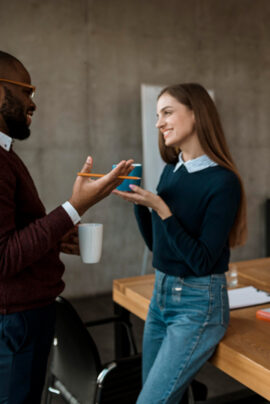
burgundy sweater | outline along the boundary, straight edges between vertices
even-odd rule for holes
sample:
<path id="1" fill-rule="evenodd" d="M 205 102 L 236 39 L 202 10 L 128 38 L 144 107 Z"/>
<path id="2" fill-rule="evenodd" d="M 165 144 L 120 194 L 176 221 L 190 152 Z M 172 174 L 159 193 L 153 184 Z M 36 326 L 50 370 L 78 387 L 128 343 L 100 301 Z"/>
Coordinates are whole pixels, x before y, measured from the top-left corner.
<path id="1" fill-rule="evenodd" d="M 66 211 L 60 206 L 47 215 L 38 194 L 32 179 L 27 169 L 19 157 L 12 150 L 6 151 L 0 145 L 0 313 L 5 314 L 44 306 L 54 301 L 55 297 L 61 293 L 64 288 L 64 284 L 61 278 L 65 268 L 59 257 L 59 242 L 63 235 L 73 227 L 73 223 Z"/>

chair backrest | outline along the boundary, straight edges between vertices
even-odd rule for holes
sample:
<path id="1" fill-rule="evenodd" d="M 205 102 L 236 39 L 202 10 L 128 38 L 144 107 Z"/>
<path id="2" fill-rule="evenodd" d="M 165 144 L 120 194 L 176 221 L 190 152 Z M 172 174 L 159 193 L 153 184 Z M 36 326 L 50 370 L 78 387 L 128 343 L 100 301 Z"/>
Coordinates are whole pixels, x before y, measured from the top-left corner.
<path id="1" fill-rule="evenodd" d="M 51 372 L 79 402 L 83 404 L 93 403 L 96 391 L 96 380 L 101 368 L 100 359 L 97 348 L 92 338 L 75 310 L 70 303 L 60 296 L 56 302 L 56 321 L 55 338 L 53 346 L 51 368 Z"/>

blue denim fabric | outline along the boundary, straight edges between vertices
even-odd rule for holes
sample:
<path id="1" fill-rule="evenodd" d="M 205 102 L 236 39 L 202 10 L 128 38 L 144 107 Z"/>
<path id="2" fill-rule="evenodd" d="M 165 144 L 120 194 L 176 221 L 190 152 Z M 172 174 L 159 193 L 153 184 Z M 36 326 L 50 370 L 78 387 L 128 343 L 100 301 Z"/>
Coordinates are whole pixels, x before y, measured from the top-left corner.
<path id="1" fill-rule="evenodd" d="M 0 404 L 36 404 L 40 403 L 43 386 L 45 379 L 47 362 L 54 332 L 55 314 L 55 304 L 44 307 L 10 314 L 0 315 Z"/>
<path id="2" fill-rule="evenodd" d="M 229 309 L 225 274 L 217 274 L 201 277 L 190 276 L 183 278 L 168 275 L 156 270 L 155 285 L 144 330 L 143 351 L 143 387 L 136 404 L 175 404 L 179 402 L 185 390 L 200 368 L 214 352 L 216 346 L 225 334 L 229 321 Z"/>

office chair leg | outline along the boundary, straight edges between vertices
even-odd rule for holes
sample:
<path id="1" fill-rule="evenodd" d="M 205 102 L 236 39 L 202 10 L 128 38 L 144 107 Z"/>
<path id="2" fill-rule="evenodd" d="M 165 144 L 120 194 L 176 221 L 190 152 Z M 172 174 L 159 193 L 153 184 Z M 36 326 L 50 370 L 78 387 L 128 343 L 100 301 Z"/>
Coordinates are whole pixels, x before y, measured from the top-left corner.
<path id="1" fill-rule="evenodd" d="M 130 346 L 130 341 L 127 330 L 125 326 L 119 322 L 120 323 L 115 323 L 114 327 L 115 333 L 115 357 L 118 359 L 127 356 L 129 356 L 131 351 Z M 129 317 L 130 315 L 128 311 L 119 305 L 115 303 L 114 304 L 114 313 L 122 318 L 124 322 L 129 322 Z"/>
<path id="2" fill-rule="evenodd" d="M 195 404 L 195 401 L 191 385 L 189 385 L 184 394 L 179 404 Z"/>
<path id="3" fill-rule="evenodd" d="M 50 375 L 46 384 L 46 388 L 45 399 L 45 404 L 51 404 L 52 400 L 52 393 L 51 389 L 53 388 L 54 384 L 55 377 L 52 375 Z"/>
<path id="4" fill-rule="evenodd" d="M 48 387 L 46 387 L 45 398 L 44 400 L 45 404 L 51 404 L 52 400 L 52 394 L 49 390 Z"/>
<path id="5" fill-rule="evenodd" d="M 193 393 L 191 385 L 188 387 L 188 404 L 195 404 L 194 396 Z"/>

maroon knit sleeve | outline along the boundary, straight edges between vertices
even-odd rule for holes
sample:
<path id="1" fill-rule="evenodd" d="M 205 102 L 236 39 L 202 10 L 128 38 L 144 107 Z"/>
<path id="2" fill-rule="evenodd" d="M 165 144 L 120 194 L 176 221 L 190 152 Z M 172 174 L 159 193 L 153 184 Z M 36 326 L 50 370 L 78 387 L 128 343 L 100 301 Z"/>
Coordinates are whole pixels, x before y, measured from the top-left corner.
<path id="1" fill-rule="evenodd" d="M 4 166 L 1 160 L 0 169 L 0 279 L 6 279 L 21 271 L 25 268 L 33 264 L 47 254 L 50 249 L 55 248 L 64 234 L 73 227 L 73 223 L 66 211 L 60 206 L 55 209 L 50 213 L 46 215 L 30 177 L 20 180 L 23 185 L 23 191 L 21 196 L 20 195 L 20 182 L 9 165 Z M 34 217 L 28 220 L 28 211 L 23 212 L 24 216 L 20 210 L 20 206 L 26 205 L 25 198 L 27 198 L 27 206 L 29 205 L 29 215 L 33 213 Z M 18 226 L 19 223 L 26 223 L 22 226 Z M 24 185 L 29 180 L 29 184 Z"/>

